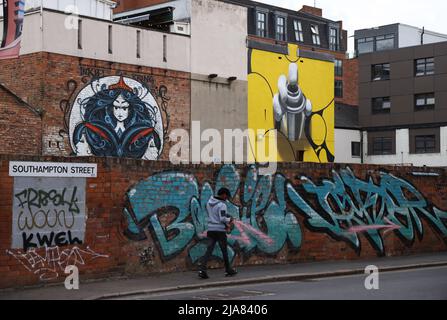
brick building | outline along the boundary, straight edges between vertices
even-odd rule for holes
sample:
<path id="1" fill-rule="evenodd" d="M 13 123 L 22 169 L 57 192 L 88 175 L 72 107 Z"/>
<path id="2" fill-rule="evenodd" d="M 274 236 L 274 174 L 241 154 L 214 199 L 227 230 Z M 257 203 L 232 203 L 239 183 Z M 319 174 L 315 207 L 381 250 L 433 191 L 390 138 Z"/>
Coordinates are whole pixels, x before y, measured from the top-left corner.
<path id="1" fill-rule="evenodd" d="M 81 142 L 98 134 L 78 127 L 84 115 L 76 101 L 98 77 L 104 79 L 96 84 L 116 87 L 120 75 L 129 79 L 125 84 L 136 86 L 132 79 L 148 88 L 159 109 L 156 133 L 147 138 L 157 147 L 140 156 L 144 159 L 167 159 L 169 152 L 168 134 L 178 128 L 189 132 L 192 122 L 200 121 L 199 134 L 208 129 L 245 129 L 249 128 L 248 103 L 248 64 L 250 43 L 267 43 L 285 52 L 289 44 L 297 45 L 307 57 L 325 57 L 334 61 L 334 90 L 337 109 L 335 117 L 346 108 L 357 105 L 357 62 L 346 58 L 347 33 L 340 21 L 332 21 L 322 17 L 322 9 L 304 6 L 299 12 L 250 1 L 200 1 L 196 0 L 158 1 L 126 1 L 90 0 L 89 5 L 85 3 L 79 8 L 80 16 L 64 14 L 59 2 L 45 3 L 41 17 L 38 3 L 29 2 L 25 24 L 21 57 L 17 60 L 21 66 L 27 63 L 33 84 L 16 83 L 12 72 L 0 75 L 4 85 L 35 109 L 42 110 L 40 153 L 44 155 L 89 155 L 96 154 Z M 311 157 L 302 157 L 303 147 L 299 146 L 292 154 L 282 157 L 283 160 L 318 161 Z M 265 32 L 261 35 L 257 27 L 260 12 L 266 15 Z M 285 18 L 282 35 L 278 35 L 274 25 Z M 48 61 L 33 62 L 33 55 L 47 54 Z M 98 151 L 97 155 L 121 155 L 122 151 L 102 153 Z M 15 62 L 3 62 L 6 67 L 14 69 Z M 113 123 L 113 131 L 120 135 L 118 125 Z M 76 107 L 78 115 L 72 115 Z M 10 153 L 21 153 L 15 149 Z M 218 161 L 223 159 L 214 157 Z"/>
<path id="2" fill-rule="evenodd" d="M 189 37 L 141 29 L 116 23 L 106 19 L 82 15 L 73 17 L 55 8 L 34 8 L 30 7 L 27 12 L 24 25 L 21 54 L 19 58 L 1 61 L 0 90 L 7 97 L 2 104 L 2 108 L 9 109 L 0 130 L 2 136 L 11 136 L 12 131 L 25 133 L 9 143 L 2 144 L 2 153 L 71 156 L 111 156 L 139 158 L 149 160 L 168 159 L 171 144 L 168 140 L 169 131 L 177 128 L 189 131 L 190 121 L 190 80 L 189 59 L 185 59 L 189 53 Z M 94 103 L 103 103 L 103 93 L 126 95 L 130 110 L 124 108 L 122 121 L 114 117 L 119 113 L 109 100 L 109 107 L 99 111 L 95 109 Z M 147 108 L 140 110 L 134 108 L 143 103 Z M 94 148 L 104 143 L 107 150 Z M 133 127 L 136 131 L 131 134 L 128 129 Z M 142 142 L 143 148 L 137 147 Z"/>

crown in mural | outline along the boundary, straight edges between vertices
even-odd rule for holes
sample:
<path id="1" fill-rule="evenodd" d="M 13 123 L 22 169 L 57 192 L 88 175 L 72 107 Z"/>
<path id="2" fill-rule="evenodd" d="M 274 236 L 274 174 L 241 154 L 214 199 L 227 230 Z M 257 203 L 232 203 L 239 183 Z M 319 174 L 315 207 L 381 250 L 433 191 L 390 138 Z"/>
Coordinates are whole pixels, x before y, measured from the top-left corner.
<path id="1" fill-rule="evenodd" d="M 111 90 L 121 89 L 126 91 L 133 92 L 132 88 L 127 85 L 124 80 L 123 76 L 120 76 L 120 79 L 118 83 L 110 85 L 109 88 Z"/>

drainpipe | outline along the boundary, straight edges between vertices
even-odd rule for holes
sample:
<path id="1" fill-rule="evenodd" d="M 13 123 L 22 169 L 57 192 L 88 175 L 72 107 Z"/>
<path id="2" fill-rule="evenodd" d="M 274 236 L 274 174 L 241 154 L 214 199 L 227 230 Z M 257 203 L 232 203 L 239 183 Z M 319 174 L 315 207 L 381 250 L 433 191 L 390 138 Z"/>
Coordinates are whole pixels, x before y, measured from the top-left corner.
<path id="1" fill-rule="evenodd" d="M 425 44 L 424 43 L 424 39 L 425 29 L 425 25 L 422 29 L 421 38 L 421 45 Z"/>
<path id="2" fill-rule="evenodd" d="M 361 164 L 364 164 L 364 146 L 363 141 L 364 143 L 364 137 L 363 135 L 364 131 L 362 130 L 360 130 L 361 137 L 360 138 L 361 142 L 360 140 L 361 146 Z"/>

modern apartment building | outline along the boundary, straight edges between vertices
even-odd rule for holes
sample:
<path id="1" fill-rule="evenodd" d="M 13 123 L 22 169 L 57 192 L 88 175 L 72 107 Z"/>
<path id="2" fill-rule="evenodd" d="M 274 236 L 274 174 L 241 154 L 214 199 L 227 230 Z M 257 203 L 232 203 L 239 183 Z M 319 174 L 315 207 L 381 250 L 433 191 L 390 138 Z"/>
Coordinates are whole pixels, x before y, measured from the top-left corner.
<path id="1" fill-rule="evenodd" d="M 363 132 L 364 139 L 363 150 L 366 162 L 377 164 L 405 164 L 435 166 L 447 166 L 447 42 L 436 43 L 388 50 L 363 54 L 359 55 L 359 94 L 360 98 L 359 111 L 359 119 Z"/>
<path id="2" fill-rule="evenodd" d="M 354 35 L 355 39 L 355 50 L 358 55 L 362 54 L 387 50 L 421 45 L 447 41 L 447 35 L 408 25 L 399 23 L 388 25 L 368 29 L 356 30 Z"/>

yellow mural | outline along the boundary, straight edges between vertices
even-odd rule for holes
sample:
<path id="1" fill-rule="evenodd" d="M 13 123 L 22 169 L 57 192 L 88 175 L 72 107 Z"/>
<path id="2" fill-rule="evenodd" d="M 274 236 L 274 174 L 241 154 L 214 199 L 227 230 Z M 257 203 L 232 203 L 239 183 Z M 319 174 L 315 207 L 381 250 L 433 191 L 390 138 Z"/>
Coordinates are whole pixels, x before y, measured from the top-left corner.
<path id="1" fill-rule="evenodd" d="M 298 57 L 298 46 L 289 43 L 289 54 L 285 55 L 256 49 L 250 49 L 249 56 L 250 68 L 248 78 L 248 127 L 258 133 L 250 140 L 253 151 L 251 160 L 261 162 L 278 160 L 278 162 L 289 161 L 322 162 L 334 162 L 334 64 L 329 61 Z"/>

